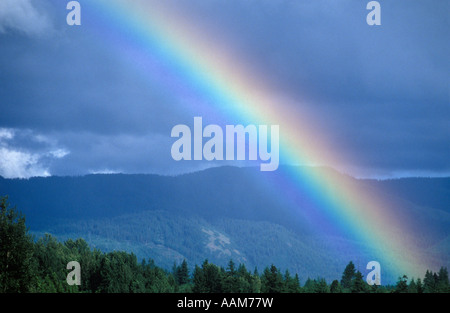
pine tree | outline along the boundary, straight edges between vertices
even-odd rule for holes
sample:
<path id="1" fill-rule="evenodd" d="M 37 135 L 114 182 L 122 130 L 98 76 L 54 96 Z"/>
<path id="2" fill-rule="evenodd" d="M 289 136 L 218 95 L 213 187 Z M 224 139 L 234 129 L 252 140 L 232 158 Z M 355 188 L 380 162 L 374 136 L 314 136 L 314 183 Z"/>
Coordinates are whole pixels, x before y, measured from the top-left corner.
<path id="1" fill-rule="evenodd" d="M 418 293 L 417 285 L 414 279 L 415 278 L 413 278 L 410 283 L 407 289 L 407 292 L 410 293 Z"/>
<path id="2" fill-rule="evenodd" d="M 351 288 L 351 292 L 354 293 L 361 293 L 366 291 L 366 284 L 364 281 L 362 273 L 359 271 L 357 271 L 353 280 L 352 281 Z"/>
<path id="3" fill-rule="evenodd" d="M 296 286 L 297 291 L 295 292 L 302 292 L 300 285 L 300 280 L 298 274 L 296 273 L 294 277 L 294 282 Z"/>
<path id="4" fill-rule="evenodd" d="M 189 271 L 187 261 L 184 259 L 180 266 L 177 269 L 177 274 L 176 276 L 177 282 L 179 285 L 183 285 L 189 283 Z"/>
<path id="5" fill-rule="evenodd" d="M 201 268 L 197 265 L 195 265 L 193 276 L 193 283 L 194 281 L 193 292 L 196 293 L 202 293 L 207 292 L 206 287 L 204 274 L 202 268 Z"/>
<path id="6" fill-rule="evenodd" d="M 436 290 L 436 285 L 435 276 L 434 276 L 432 271 L 427 270 L 425 276 L 423 283 L 423 292 L 426 293 L 434 293 Z"/>
<path id="7" fill-rule="evenodd" d="M 403 277 L 399 277 L 399 279 L 396 285 L 395 292 L 398 293 L 404 293 L 408 292 L 408 286 L 407 282 L 408 278 L 406 275 L 401 276 Z"/>
<path id="8" fill-rule="evenodd" d="M 330 288 L 330 292 L 333 293 L 342 293 L 342 288 L 338 280 L 334 280 L 331 284 Z"/>
<path id="9" fill-rule="evenodd" d="M 427 270 L 423 281 L 412 279 L 409 285 L 407 276 L 400 277 L 395 286 L 367 286 L 360 271 L 356 271 L 354 264 L 350 262 L 345 269 L 340 282 L 335 279 L 329 287 L 323 277 L 315 280 L 308 279 L 302 289 L 297 274 L 293 277 L 287 269 L 283 276 L 279 269 L 273 264 L 260 275 L 255 267 L 253 274 L 247 270 L 244 264 L 239 264 L 238 269 L 231 259 L 226 270 L 205 260 L 200 268 L 196 265 L 191 280 L 187 263 L 185 259 L 178 267 L 175 263 L 171 273 L 155 265 L 153 260 L 144 260 L 138 265 L 136 256 L 132 253 L 115 251 L 108 253 L 90 249 L 89 245 L 82 239 L 74 240 L 70 239 L 62 243 L 52 236 L 47 234 L 34 243 L 25 226 L 25 217 L 9 206 L 5 197 L 0 202 L 0 292 L 112 292 L 116 293 L 135 292 L 184 292 L 202 292 L 219 293 L 224 292 L 249 293 L 306 292 L 317 293 L 330 292 L 334 293 L 345 292 L 407 292 L 411 293 L 434 292 L 449 292 L 449 278 L 447 268 L 441 267 L 438 273 Z M 82 286 L 68 286 L 65 280 L 67 274 L 66 265 L 69 260 L 79 260 L 82 265 Z"/>
<path id="10" fill-rule="evenodd" d="M 295 293 L 299 292 L 299 279 L 297 273 L 293 278 L 290 274 L 288 270 L 285 271 L 284 280 L 284 285 L 283 292 L 290 293 Z"/>
<path id="11" fill-rule="evenodd" d="M 450 292 L 449 279 L 447 268 L 441 267 L 438 273 L 437 286 L 436 291 L 439 292 Z"/>
<path id="12" fill-rule="evenodd" d="M 262 287 L 261 279 L 259 275 L 257 267 L 255 267 L 250 279 L 250 292 L 255 293 L 260 293 L 261 291 L 261 285 Z"/>
<path id="13" fill-rule="evenodd" d="M 304 286 L 303 287 L 304 292 L 309 293 L 314 293 L 316 289 L 316 281 L 309 278 L 307 278 L 307 279 Z"/>
<path id="14" fill-rule="evenodd" d="M 343 289 L 345 289 L 350 290 L 350 289 L 352 286 L 352 282 L 355 276 L 355 267 L 353 263 L 353 262 L 350 261 L 348 265 L 346 267 L 343 273 L 341 281 L 341 285 Z"/>
<path id="15" fill-rule="evenodd" d="M 420 278 L 418 278 L 417 281 L 416 285 L 417 291 L 417 293 L 423 293 L 423 286 L 422 282 Z"/>
<path id="16" fill-rule="evenodd" d="M 235 267 L 235 263 L 231 260 L 230 260 L 227 267 L 227 271 L 226 271 L 222 286 L 223 292 L 229 293 L 238 292 L 239 288 L 239 282 L 237 274 Z"/>
<path id="17" fill-rule="evenodd" d="M 261 280 L 259 276 L 256 271 L 256 274 L 253 274 L 251 278 L 251 288 L 250 292 L 253 293 L 260 293 L 261 291 L 261 284 L 262 286 Z"/>
<path id="18" fill-rule="evenodd" d="M 330 291 L 330 290 L 327 284 L 325 279 L 321 278 L 319 278 L 315 286 L 315 293 L 329 293 Z"/>
<path id="19" fill-rule="evenodd" d="M 261 279 L 262 283 L 262 292 L 265 293 L 278 293 L 282 292 L 283 288 L 283 278 L 280 272 L 276 267 L 276 266 L 272 264 L 270 268 L 265 269 Z"/>
<path id="20" fill-rule="evenodd" d="M 230 287 L 230 290 L 224 291 L 223 286 L 224 276 L 221 269 L 215 265 L 210 263 L 204 262 L 202 266 L 204 281 L 204 286 L 205 292 L 213 293 L 226 292 L 233 292 L 233 286 Z"/>
<path id="21" fill-rule="evenodd" d="M 10 293 L 25 292 L 29 291 L 32 287 L 32 274 L 31 260 L 33 252 L 33 245 L 32 240 L 25 225 L 25 217 L 14 208 L 10 208 L 6 197 L 0 199 L 0 292 L 6 292 Z"/>
<path id="22" fill-rule="evenodd" d="M 235 276 L 236 273 L 235 268 L 235 264 L 230 258 L 229 264 L 228 262 L 227 270 L 230 276 Z"/>
<path id="23" fill-rule="evenodd" d="M 179 265 L 178 267 L 175 261 L 174 262 L 172 268 L 172 273 L 174 277 L 176 282 L 178 283 L 178 275 Z M 142 265 L 145 269 L 145 258 L 142 263 Z"/>
<path id="24" fill-rule="evenodd" d="M 237 286 L 238 292 L 242 293 L 244 292 L 246 293 L 251 292 L 252 288 L 251 289 L 252 280 L 251 273 L 247 270 L 245 265 L 244 264 L 240 264 L 237 271 L 237 278 L 238 276 Z"/>

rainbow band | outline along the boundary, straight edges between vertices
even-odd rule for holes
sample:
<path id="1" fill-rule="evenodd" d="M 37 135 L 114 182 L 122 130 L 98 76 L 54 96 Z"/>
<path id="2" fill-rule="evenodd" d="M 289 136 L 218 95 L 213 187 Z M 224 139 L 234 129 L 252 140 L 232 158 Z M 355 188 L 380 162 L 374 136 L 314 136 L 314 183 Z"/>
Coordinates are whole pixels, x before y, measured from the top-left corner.
<path id="1" fill-rule="evenodd" d="M 249 124 L 280 124 L 280 147 L 286 164 L 315 165 L 327 165 L 332 166 L 350 157 L 338 153 L 336 148 L 321 135 L 327 133 L 327 129 L 317 129 L 314 120 L 301 104 L 293 105 L 279 96 L 257 69 L 249 69 L 242 57 L 237 57 L 225 46 L 209 35 L 205 29 L 199 29 L 198 23 L 187 20 L 165 1 L 146 1 L 97 0 L 84 3 L 96 16 L 99 35 L 104 39 L 115 43 L 120 54 L 136 63 L 147 77 L 164 85 L 175 90 L 181 96 L 195 97 L 199 106 L 191 111 L 214 117 L 214 120 L 232 120 L 234 124 L 238 122 Z M 284 189 L 299 190 L 308 196 L 318 209 L 320 217 L 315 221 L 320 228 L 321 220 L 330 221 L 339 229 L 375 249 L 383 270 L 399 275 L 423 277 L 425 270 L 432 267 L 419 250 L 410 225 L 405 224 L 393 211 L 390 203 L 376 195 L 362 190 L 351 182 L 346 183 L 307 167 L 296 168 L 290 167 L 286 169 L 281 168 Z"/>

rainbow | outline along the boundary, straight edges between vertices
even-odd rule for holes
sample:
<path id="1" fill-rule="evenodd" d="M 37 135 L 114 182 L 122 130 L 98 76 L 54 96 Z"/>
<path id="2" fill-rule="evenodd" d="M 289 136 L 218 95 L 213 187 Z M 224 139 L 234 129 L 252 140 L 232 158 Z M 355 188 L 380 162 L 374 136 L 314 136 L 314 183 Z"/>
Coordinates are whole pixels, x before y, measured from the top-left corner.
<path id="1" fill-rule="evenodd" d="M 335 227 L 373 248 L 383 270 L 389 271 L 395 275 L 406 274 L 410 277 L 422 277 L 430 264 L 418 247 L 410 223 L 404 223 L 402 217 L 395 214 L 391 203 L 375 193 L 364 191 L 350 182 L 344 183 L 330 175 L 322 174 L 311 166 L 325 165 L 333 166 L 352 157 L 339 151 L 337 145 L 326 138 L 326 134 L 333 131 L 324 127 L 319 128 L 320 123 L 307 109 L 306 101 L 301 99 L 287 99 L 276 90 L 268 77 L 257 68 L 251 68 L 245 57 L 236 53 L 217 38 L 217 34 L 201 26 L 201 22 L 191 20 L 166 1 L 146 1 L 97 0 L 82 3 L 84 16 L 88 14 L 100 38 L 114 44 L 117 48 L 117 53 L 142 69 L 141 74 L 171 90 L 179 96 L 194 99 L 195 106 L 189 108 L 192 112 L 217 121 L 224 120 L 249 124 L 280 124 L 280 147 L 284 163 L 309 166 L 280 168 L 283 189 L 302 192 L 307 195 L 317 208 L 320 218 L 315 219 L 318 225 L 327 220 Z"/>

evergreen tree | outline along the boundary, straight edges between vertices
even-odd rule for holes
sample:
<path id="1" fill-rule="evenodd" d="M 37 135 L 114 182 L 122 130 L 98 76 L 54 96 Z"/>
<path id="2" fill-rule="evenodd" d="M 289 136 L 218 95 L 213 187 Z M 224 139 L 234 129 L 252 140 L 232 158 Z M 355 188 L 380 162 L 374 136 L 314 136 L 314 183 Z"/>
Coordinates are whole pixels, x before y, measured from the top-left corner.
<path id="1" fill-rule="evenodd" d="M 417 293 L 423 293 L 423 286 L 422 282 L 420 278 L 418 278 L 416 283 Z"/>
<path id="2" fill-rule="evenodd" d="M 408 278 L 406 275 L 403 275 L 403 277 L 399 277 L 399 279 L 396 285 L 395 292 L 398 293 L 404 293 L 408 292 L 408 286 L 407 282 Z"/>
<path id="3" fill-rule="evenodd" d="M 178 283 L 178 275 L 179 265 L 178 267 L 175 261 L 174 262 L 172 268 L 172 273 L 174 277 L 176 282 Z M 145 269 L 145 258 L 143 261 L 143 266 Z"/>
<path id="4" fill-rule="evenodd" d="M 418 293 L 418 290 L 417 285 L 414 279 L 414 277 L 409 284 L 408 289 L 407 287 L 407 292 L 410 293 Z"/>
<path id="5" fill-rule="evenodd" d="M 316 290 L 316 281 L 309 278 L 307 278 L 307 279 L 304 286 L 303 287 L 304 292 L 309 293 L 314 293 Z"/>
<path id="6" fill-rule="evenodd" d="M 91 250 L 87 242 L 80 238 L 76 240 L 69 239 L 65 242 L 63 247 L 60 247 L 60 250 L 64 250 L 63 254 L 67 254 L 67 257 L 63 257 L 61 260 L 61 264 L 66 263 L 70 260 L 70 261 L 75 260 L 82 264 L 81 269 L 81 283 L 80 290 L 88 291 L 93 292 L 97 289 L 100 282 L 99 281 L 98 273 L 100 268 L 100 264 L 101 252 L 98 250 Z M 68 273 L 67 272 L 63 272 L 61 278 Z"/>
<path id="7" fill-rule="evenodd" d="M 433 273 L 434 287 L 434 292 L 438 292 L 439 277 L 437 273 Z"/>
<path id="8" fill-rule="evenodd" d="M 253 273 L 253 274 L 251 278 L 251 292 L 254 293 L 260 293 L 261 291 L 261 287 L 262 285 L 260 277 L 256 266 Z"/>
<path id="9" fill-rule="evenodd" d="M 251 287 L 252 281 L 252 277 L 251 273 L 247 270 L 244 264 L 240 264 L 237 271 L 237 276 L 238 280 L 237 285 L 237 292 L 244 293 L 246 293 L 251 292 L 252 288 Z"/>
<path id="10" fill-rule="evenodd" d="M 353 280 L 352 279 L 351 288 L 351 292 L 354 293 L 361 293 L 366 291 L 366 287 L 367 285 L 363 278 L 363 276 L 361 272 L 359 271 L 357 271 Z"/>
<path id="11" fill-rule="evenodd" d="M 265 269 L 261 279 L 262 283 L 262 292 L 265 293 L 279 293 L 283 291 L 283 278 L 280 272 L 276 267 L 276 266 L 272 264 L 270 268 Z"/>
<path id="12" fill-rule="evenodd" d="M 294 280 L 297 287 L 297 292 L 300 292 L 298 293 L 302 292 L 301 286 L 300 284 L 300 280 L 298 274 L 296 273 L 294 277 Z"/>
<path id="13" fill-rule="evenodd" d="M 298 275 L 292 276 L 287 269 L 283 276 L 279 269 L 273 264 L 260 275 L 255 267 L 253 274 L 249 272 L 244 264 L 239 264 L 238 269 L 231 259 L 226 270 L 205 260 L 200 268 L 196 264 L 191 280 L 187 263 L 185 259 L 179 266 L 175 264 L 171 273 L 157 266 L 153 260 L 144 260 L 138 265 L 136 256 L 132 253 L 115 251 L 108 253 L 90 249 L 89 245 L 82 239 L 74 240 L 70 239 L 62 243 L 48 233 L 34 243 L 25 226 L 25 218 L 13 208 L 9 208 L 5 197 L 0 202 L 0 292 L 106 292 L 110 293 L 159 292 L 210 292 L 214 293 L 227 292 L 246 293 L 309 292 L 313 293 L 366 292 L 407 292 L 411 293 L 434 292 L 449 292 L 449 280 L 447 268 L 442 267 L 437 273 L 427 270 L 422 284 L 422 279 L 412 279 L 408 286 L 407 276 L 400 277 L 395 286 L 367 286 L 360 271 L 355 271 L 355 267 L 351 261 L 345 269 L 340 282 L 335 279 L 329 287 L 323 277 L 315 280 L 307 279 L 304 288 L 300 287 Z M 70 286 L 66 283 L 67 263 L 74 260 L 79 261 L 82 273 L 81 286 Z"/>
<path id="14" fill-rule="evenodd" d="M 175 290 L 175 284 L 174 279 L 170 280 L 170 275 L 166 275 L 168 274 L 160 267 L 156 267 L 153 269 L 154 273 L 154 280 L 151 285 L 150 290 L 146 289 L 146 292 L 159 293 L 173 293 Z M 138 287 L 139 285 L 139 280 L 140 279 L 136 278 L 138 282 Z M 139 290 L 135 292 L 141 292 Z M 133 292 L 133 290 L 130 291 Z"/>
<path id="15" fill-rule="evenodd" d="M 333 293 L 342 293 L 342 288 L 338 280 L 335 280 L 331 283 L 330 288 L 330 292 Z"/>
<path id="16" fill-rule="evenodd" d="M 25 225 L 25 218 L 21 213 L 17 211 L 15 207 L 10 208 L 6 197 L 0 198 L 0 292 L 16 293 L 19 292 L 26 292 L 31 289 L 33 284 L 32 279 L 33 275 L 32 271 L 31 262 L 33 251 L 32 239 Z"/>
<path id="17" fill-rule="evenodd" d="M 330 290 L 327 284 L 325 279 L 321 278 L 319 278 L 316 283 L 314 292 L 317 293 L 329 293 L 330 291 Z"/>
<path id="18" fill-rule="evenodd" d="M 436 285 L 437 292 L 450 292 L 449 287 L 449 278 L 447 268 L 441 267 L 438 273 L 437 286 Z"/>
<path id="19" fill-rule="evenodd" d="M 235 267 L 235 263 L 231 260 L 230 260 L 227 267 L 227 272 L 226 270 L 222 286 L 223 292 L 229 293 L 238 292 L 239 286 L 238 287 L 239 282 L 237 274 Z"/>
<path id="20" fill-rule="evenodd" d="M 207 292 L 205 281 L 204 272 L 203 274 L 203 269 L 201 268 L 197 265 L 195 265 L 193 276 L 193 284 L 194 282 L 193 291 L 195 293 L 203 293 Z"/>
<path id="21" fill-rule="evenodd" d="M 180 286 L 181 285 L 189 283 L 189 272 L 188 265 L 186 259 L 184 259 L 180 266 L 177 268 L 176 275 L 177 282 Z"/>
<path id="22" fill-rule="evenodd" d="M 129 254 L 122 251 L 114 251 L 109 253 L 102 259 L 100 267 L 100 279 L 99 292 L 112 293 L 119 293 L 142 292 L 146 290 L 146 287 L 144 281 L 144 275 L 139 270 L 136 257 L 133 253 Z M 164 292 L 170 290 L 166 275 L 161 269 L 157 268 L 151 269 L 149 269 L 153 289 L 152 292 Z"/>
<path id="23" fill-rule="evenodd" d="M 350 290 L 350 289 L 352 286 L 352 282 L 355 276 L 355 267 L 352 261 L 350 261 L 348 265 L 346 267 L 343 273 L 341 281 L 341 285 L 343 289 L 345 289 Z"/>
<path id="24" fill-rule="evenodd" d="M 434 293 L 436 290 L 436 281 L 432 271 L 427 270 L 423 282 L 423 292 L 426 293 Z"/>
<path id="25" fill-rule="evenodd" d="M 298 275 L 296 274 L 293 278 L 290 274 L 288 270 L 285 271 L 284 280 L 284 285 L 283 292 L 290 293 L 297 293 L 300 291 L 299 288 L 300 287 Z"/>
<path id="26" fill-rule="evenodd" d="M 234 292 L 234 286 L 232 283 L 228 290 L 223 290 L 224 275 L 221 269 L 215 265 L 210 263 L 204 262 L 202 266 L 204 281 L 204 292 L 212 293 L 229 292 Z"/>
<path id="27" fill-rule="evenodd" d="M 230 276 L 234 276 L 236 275 L 235 264 L 231 259 L 230 260 L 227 267 L 227 272 L 228 272 Z"/>

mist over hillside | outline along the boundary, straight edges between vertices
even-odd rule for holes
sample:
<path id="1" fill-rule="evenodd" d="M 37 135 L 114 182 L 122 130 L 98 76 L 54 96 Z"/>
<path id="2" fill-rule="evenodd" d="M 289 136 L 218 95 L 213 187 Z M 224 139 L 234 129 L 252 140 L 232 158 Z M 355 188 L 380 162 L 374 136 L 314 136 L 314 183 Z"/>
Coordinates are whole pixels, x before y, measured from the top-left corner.
<path id="1" fill-rule="evenodd" d="M 331 228 L 311 224 L 307 214 L 311 204 L 303 193 L 293 197 L 285 194 L 276 173 L 261 172 L 255 168 L 220 167 L 174 177 L 154 175 L 99 174 L 76 177 L 54 177 L 23 179 L 0 179 L 0 194 L 9 196 L 9 201 L 25 214 L 30 229 L 36 236 L 48 232 L 62 239 L 82 237 L 93 246 L 107 251 L 114 250 L 132 251 L 140 258 L 153 258 L 158 264 L 168 269 L 186 258 L 190 266 L 202 263 L 204 259 L 225 266 L 230 259 L 244 263 L 250 268 L 257 267 L 261 270 L 272 263 L 293 273 L 298 273 L 301 279 L 320 276 L 328 279 L 339 277 L 348 261 L 353 260 L 363 273 L 367 262 L 376 255 L 370 247 Z M 375 192 L 390 202 L 398 213 L 415 223 L 421 251 L 435 260 L 436 266 L 449 266 L 450 242 L 448 231 L 450 224 L 450 178 L 408 178 L 382 181 L 372 180 L 358 180 L 326 168 L 315 168 L 323 175 L 332 175 L 345 184 L 354 184 L 363 189 Z M 388 281 L 395 281 L 398 277 L 383 277 Z"/>

